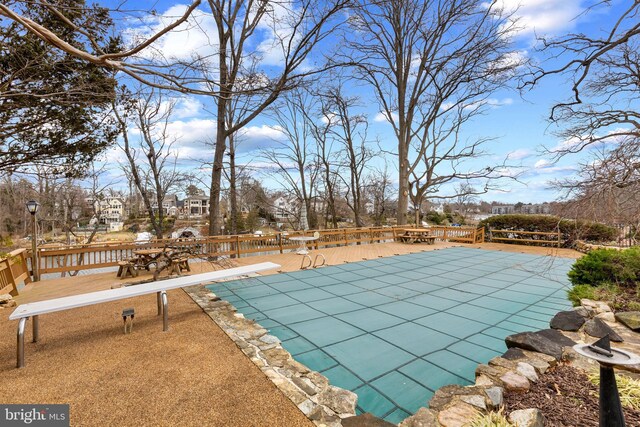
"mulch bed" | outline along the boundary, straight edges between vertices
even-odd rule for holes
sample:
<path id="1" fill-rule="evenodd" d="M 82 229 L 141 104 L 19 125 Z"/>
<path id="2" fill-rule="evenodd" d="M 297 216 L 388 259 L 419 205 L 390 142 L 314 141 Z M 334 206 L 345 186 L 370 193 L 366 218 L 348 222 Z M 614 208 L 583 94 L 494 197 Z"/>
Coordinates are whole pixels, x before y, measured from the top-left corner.
<path id="1" fill-rule="evenodd" d="M 590 382 L 584 372 L 566 365 L 560 365 L 542 375 L 537 383 L 533 383 L 529 393 L 505 393 L 505 405 L 507 414 L 515 410 L 521 409 L 536 408 L 540 409 L 544 415 L 547 426 L 567 427 L 571 426 L 582 427 L 599 426 L 599 412 L 598 387 Z M 640 411 L 627 408 L 623 408 L 626 424 L 630 426 L 640 426 Z"/>

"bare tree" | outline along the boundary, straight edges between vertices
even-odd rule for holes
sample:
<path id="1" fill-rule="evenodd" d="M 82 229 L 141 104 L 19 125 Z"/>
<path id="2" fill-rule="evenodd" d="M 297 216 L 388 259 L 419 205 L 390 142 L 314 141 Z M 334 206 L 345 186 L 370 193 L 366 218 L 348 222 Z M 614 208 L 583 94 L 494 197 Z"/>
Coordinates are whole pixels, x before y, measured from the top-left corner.
<path id="1" fill-rule="evenodd" d="M 310 127 L 311 134 L 316 143 L 316 149 L 317 163 L 321 177 L 318 184 L 319 190 L 319 196 L 324 200 L 324 226 L 326 229 L 330 217 L 333 228 L 338 228 L 337 216 L 336 199 L 339 176 L 336 169 L 335 160 L 334 139 L 329 137 L 334 115 L 326 105 L 326 98 L 319 96 L 321 107 L 320 117 L 316 116 L 317 111 L 310 111 L 306 110 L 302 111 L 305 121 Z"/>
<path id="2" fill-rule="evenodd" d="M 386 218 L 392 213 L 392 202 L 391 193 L 395 190 L 392 183 L 392 179 L 385 162 L 385 169 L 375 169 L 368 175 L 366 188 L 371 205 L 371 216 L 376 226 L 384 226 Z"/>
<path id="3" fill-rule="evenodd" d="M 138 98 L 130 100 L 130 110 L 121 111 L 119 107 L 114 104 L 114 114 L 119 124 L 122 137 L 122 141 L 119 146 L 126 157 L 128 165 L 128 172 L 141 196 L 157 238 L 162 239 L 165 214 L 163 207 L 163 202 L 168 193 L 182 182 L 183 176 L 177 168 L 177 153 L 173 146 L 177 140 L 168 132 L 168 127 L 175 104 L 174 100 L 163 102 L 163 95 L 153 90 L 144 96 L 141 92 Z M 132 123 L 139 133 L 138 141 L 132 140 L 129 127 Z"/>
<path id="4" fill-rule="evenodd" d="M 532 87 L 548 76 L 561 75 L 572 81 L 570 98 L 553 106 L 551 110 L 550 121 L 562 127 L 558 134 L 564 141 L 556 147 L 548 148 L 548 152 L 557 160 L 566 155 L 580 152 L 589 149 L 595 149 L 593 161 L 602 167 L 600 171 L 585 164 L 582 171 L 591 180 L 595 179 L 602 184 L 604 179 L 617 187 L 635 184 L 640 170 L 640 164 L 637 160 L 638 143 L 640 139 L 640 110 L 639 95 L 640 79 L 638 71 L 640 66 L 640 25 L 638 18 L 640 11 L 640 3 L 636 1 L 626 1 L 621 13 L 610 28 L 594 34 L 571 34 L 555 39 L 541 39 L 543 51 L 555 62 L 565 60 L 560 67 L 536 68 L 521 84 L 522 88 Z M 610 7 L 609 2 L 599 2 L 595 7 Z"/>
<path id="5" fill-rule="evenodd" d="M 341 158 L 334 173 L 341 179 L 346 193 L 345 198 L 346 202 L 353 214 L 356 227 L 364 227 L 364 179 L 366 168 L 373 157 L 373 154 L 369 147 L 368 132 L 368 122 L 365 114 L 356 114 L 353 110 L 360 105 L 359 97 L 347 96 L 341 83 L 327 89 L 322 95 L 325 100 L 323 107 L 324 116 L 328 122 L 328 137 L 336 141 L 341 150 L 337 153 Z"/>
<path id="6" fill-rule="evenodd" d="M 217 128 L 210 191 L 210 234 L 217 234 L 220 230 L 219 209 L 223 163 L 228 137 L 243 128 L 267 108 L 284 92 L 297 85 L 306 78 L 334 65 L 314 66 L 314 62 L 308 61 L 316 46 L 324 41 L 345 18 L 341 11 L 349 5 L 350 0 L 331 0 L 323 2 L 312 0 L 294 0 L 287 2 L 252 0 L 245 1 L 229 0 L 207 0 L 205 4 L 216 25 L 216 32 L 205 34 L 215 52 L 208 56 L 197 56 L 188 61 L 178 61 L 165 58 L 158 51 L 151 61 L 142 54 L 165 35 L 184 24 L 189 24 L 189 18 L 202 4 L 197 0 L 185 9 L 184 14 L 161 29 L 136 40 L 134 46 L 111 54 L 99 48 L 94 37 L 81 27 L 67 19 L 69 28 L 84 37 L 97 53 L 67 43 L 45 26 L 38 24 L 6 5 L 0 3 L 0 14 L 19 23 L 32 33 L 60 49 L 83 60 L 119 71 L 148 85 L 188 93 L 211 96 L 215 99 Z M 232 98 L 247 97 L 253 100 L 250 114 L 228 126 L 227 120 Z M 274 52 L 281 56 L 278 68 L 265 63 L 258 72 L 252 66 L 261 62 L 263 54 Z M 53 5 L 42 1 L 62 19 L 71 11 L 57 4 Z M 254 51 L 256 45 L 265 43 L 264 31 L 268 32 L 266 52 Z M 196 23 L 190 23 L 190 30 L 206 31 Z"/>
<path id="7" fill-rule="evenodd" d="M 314 98 L 307 91 L 296 89 L 283 96 L 274 107 L 271 112 L 278 126 L 286 139 L 282 141 L 278 140 L 274 141 L 274 148 L 264 149 L 261 156 L 273 165 L 269 172 L 276 174 L 282 179 L 281 184 L 288 190 L 295 195 L 300 202 L 305 205 L 309 219 L 309 227 L 316 228 L 313 199 L 319 172 L 313 130 L 305 111 L 313 111 Z"/>
<path id="8" fill-rule="evenodd" d="M 510 48 L 510 35 L 514 24 L 498 8 L 495 2 L 486 3 L 476 0 L 389 0 L 372 3 L 361 1 L 349 21 L 359 36 L 345 41 L 350 48 L 349 58 L 356 68 L 357 76 L 368 82 L 376 95 L 381 113 L 393 128 L 398 144 L 397 152 L 399 173 L 398 224 L 405 224 L 411 181 L 415 206 L 434 185 L 432 178 L 435 165 L 460 161 L 462 152 L 473 158 L 477 153 L 476 147 L 450 149 L 451 140 L 457 138 L 459 126 L 465 121 L 459 115 L 457 123 L 449 123 L 446 116 L 456 111 L 468 116 L 470 112 L 463 112 L 464 107 L 478 112 L 487 103 L 489 94 L 503 85 L 521 61 Z"/>

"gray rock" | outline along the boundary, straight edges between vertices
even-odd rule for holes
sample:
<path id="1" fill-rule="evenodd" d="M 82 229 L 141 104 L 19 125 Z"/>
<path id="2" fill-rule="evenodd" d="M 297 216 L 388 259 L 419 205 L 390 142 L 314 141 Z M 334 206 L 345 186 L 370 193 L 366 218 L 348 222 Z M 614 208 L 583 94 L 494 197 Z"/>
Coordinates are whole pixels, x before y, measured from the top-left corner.
<path id="1" fill-rule="evenodd" d="M 601 319 L 607 322 L 612 322 L 612 323 L 616 321 L 614 313 L 610 312 L 605 312 L 597 315 L 596 317 Z"/>
<path id="2" fill-rule="evenodd" d="M 476 394 L 475 395 L 461 396 L 458 398 L 462 401 L 483 410 L 486 410 L 487 408 L 486 404 L 485 399 L 482 395 Z"/>
<path id="3" fill-rule="evenodd" d="M 323 392 L 318 395 L 318 403 L 326 406 L 338 414 L 355 414 L 355 409 L 357 401 L 357 395 L 350 391 L 333 386 L 328 386 Z"/>
<path id="4" fill-rule="evenodd" d="M 490 378 L 483 374 L 481 374 L 476 377 L 475 384 L 477 386 L 482 386 L 491 387 L 495 385 L 495 382 Z"/>
<path id="5" fill-rule="evenodd" d="M 485 390 L 489 403 L 489 407 L 492 409 L 499 409 L 503 404 L 503 399 L 504 395 L 502 387 L 490 387 Z"/>
<path id="6" fill-rule="evenodd" d="M 429 408 L 422 407 L 412 416 L 407 418 L 399 424 L 399 427 L 440 427 L 437 418 L 437 413 Z M 343 426 L 348 427 L 344 422 L 346 420 L 343 420 Z"/>
<path id="7" fill-rule="evenodd" d="M 438 422 L 444 427 L 462 427 L 466 425 L 481 413 L 473 406 L 463 402 L 459 402 L 450 406 L 438 413 Z"/>
<path id="8" fill-rule="evenodd" d="M 586 322 L 584 329 L 584 332 L 593 337 L 600 338 L 609 335 L 610 340 L 616 342 L 623 342 L 623 338 L 619 335 L 600 318 L 595 318 Z"/>
<path id="9" fill-rule="evenodd" d="M 527 358 L 522 349 L 515 347 L 513 347 L 513 348 L 509 348 L 501 357 L 508 360 L 515 360 Z"/>
<path id="10" fill-rule="evenodd" d="M 260 341 L 261 341 L 267 344 L 276 344 L 280 343 L 280 340 L 276 337 L 272 335 L 264 335 L 260 337 Z"/>
<path id="11" fill-rule="evenodd" d="M 574 308 L 575 309 L 573 310 L 581 316 L 586 318 L 590 318 L 591 316 L 589 315 L 591 315 L 590 311 L 585 308 L 586 307 L 579 306 Z"/>
<path id="12" fill-rule="evenodd" d="M 442 387 L 437 390 L 429 402 L 429 408 L 436 410 L 440 410 L 447 406 L 452 402 L 458 399 L 462 396 L 479 395 L 484 395 L 484 387 L 472 386 L 448 385 Z"/>
<path id="13" fill-rule="evenodd" d="M 508 370 L 515 369 L 516 365 L 516 362 L 500 357 L 495 357 L 488 362 L 489 366 L 504 368 Z"/>
<path id="14" fill-rule="evenodd" d="M 524 362 L 534 367 L 536 371 L 540 374 L 544 374 L 550 367 L 550 364 L 541 359 L 537 358 L 529 358 L 524 361 Z"/>
<path id="15" fill-rule="evenodd" d="M 501 376 L 500 379 L 503 383 L 504 387 L 507 391 L 520 392 L 525 392 L 530 389 L 530 385 L 529 380 L 525 377 L 519 374 L 510 371 Z"/>
<path id="16" fill-rule="evenodd" d="M 621 312 L 615 313 L 615 318 L 616 320 L 634 331 L 640 331 L 640 312 L 636 311 L 632 311 L 630 312 Z"/>
<path id="17" fill-rule="evenodd" d="M 550 327 L 554 329 L 558 329 L 566 331 L 578 331 L 582 326 L 585 322 L 585 318 L 575 311 L 563 311 L 558 313 L 554 316 L 550 322 Z"/>
<path id="18" fill-rule="evenodd" d="M 510 348 L 514 347 L 546 354 L 552 356 L 558 360 L 562 358 L 562 346 L 572 346 L 576 344 L 574 341 L 566 337 L 558 331 L 553 329 L 548 329 L 536 332 L 525 332 L 512 335 L 505 338 L 506 345 Z"/>
<path id="19" fill-rule="evenodd" d="M 517 365 L 516 372 L 522 375 L 532 382 L 537 382 L 538 380 L 538 376 L 535 369 L 531 364 L 523 362 L 518 362 Z"/>
<path id="20" fill-rule="evenodd" d="M 511 423 L 515 424 L 516 427 L 544 427 L 544 417 L 542 413 L 539 409 L 526 409 L 522 410 L 518 410 L 514 411 L 509 414 L 508 419 Z"/>
<path id="21" fill-rule="evenodd" d="M 313 384 L 309 379 L 297 377 L 292 377 L 291 379 L 294 384 L 308 395 L 311 396 L 317 394 L 317 391 Z"/>

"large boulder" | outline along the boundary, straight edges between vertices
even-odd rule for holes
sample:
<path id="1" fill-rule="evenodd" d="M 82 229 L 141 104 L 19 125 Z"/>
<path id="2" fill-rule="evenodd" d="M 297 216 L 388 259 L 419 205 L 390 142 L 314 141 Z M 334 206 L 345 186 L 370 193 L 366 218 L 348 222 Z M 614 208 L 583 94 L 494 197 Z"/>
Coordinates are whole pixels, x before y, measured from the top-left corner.
<path id="1" fill-rule="evenodd" d="M 640 311 L 632 311 L 630 312 L 621 312 L 615 313 L 615 318 L 616 320 L 634 331 L 640 331 Z"/>
<path id="2" fill-rule="evenodd" d="M 318 403 L 322 405 L 326 406 L 338 414 L 346 414 L 355 413 L 355 411 L 357 400 L 357 395 L 353 392 L 329 385 L 322 393 L 318 395 Z"/>
<path id="3" fill-rule="evenodd" d="M 564 346 L 572 346 L 576 344 L 574 341 L 566 337 L 561 333 L 553 328 L 535 332 L 524 332 L 508 336 L 504 339 L 508 348 L 514 347 L 546 354 L 552 356 L 559 361 L 562 357 L 562 351 Z"/>
<path id="4" fill-rule="evenodd" d="M 585 322 L 585 318 L 575 311 L 563 311 L 557 313 L 550 322 L 550 327 L 554 329 L 558 329 L 566 331 L 578 331 L 582 326 Z"/>
<path id="5" fill-rule="evenodd" d="M 623 338 L 618 334 L 602 320 L 599 318 L 595 318 L 586 322 L 584 329 L 584 332 L 592 337 L 601 338 L 607 335 L 609 335 L 610 340 L 616 342 L 623 342 Z"/>

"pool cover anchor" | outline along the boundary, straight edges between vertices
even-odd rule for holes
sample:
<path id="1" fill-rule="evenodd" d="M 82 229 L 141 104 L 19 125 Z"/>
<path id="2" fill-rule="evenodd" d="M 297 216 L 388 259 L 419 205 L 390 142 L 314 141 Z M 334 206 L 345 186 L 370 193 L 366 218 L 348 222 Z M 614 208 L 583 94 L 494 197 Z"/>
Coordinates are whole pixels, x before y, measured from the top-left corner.
<path id="1" fill-rule="evenodd" d="M 622 365 L 631 365 L 640 363 L 640 357 L 627 351 L 611 348 L 609 334 L 605 336 L 592 344 L 578 344 L 573 347 L 576 352 L 599 363 L 600 367 L 599 408 L 599 427 L 625 427 L 625 423 L 624 416 L 615 377 L 614 367 Z"/>

